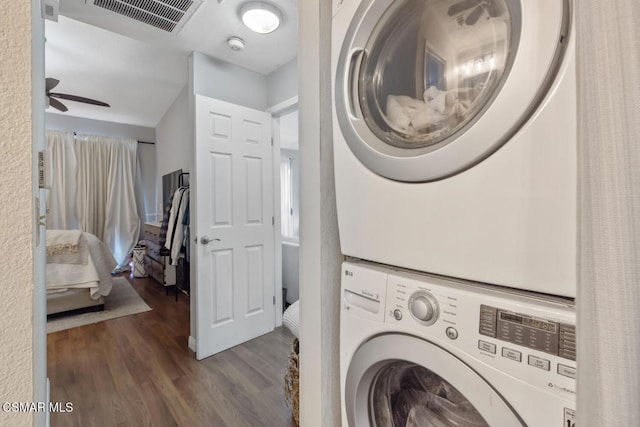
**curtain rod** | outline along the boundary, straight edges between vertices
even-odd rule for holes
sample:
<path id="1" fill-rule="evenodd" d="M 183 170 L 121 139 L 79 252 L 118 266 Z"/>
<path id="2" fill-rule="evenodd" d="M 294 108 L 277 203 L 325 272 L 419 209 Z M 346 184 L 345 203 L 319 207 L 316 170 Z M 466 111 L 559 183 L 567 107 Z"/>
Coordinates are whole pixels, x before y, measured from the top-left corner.
<path id="1" fill-rule="evenodd" d="M 155 144 L 155 142 L 150 142 L 137 140 L 137 143 L 142 144 L 156 145 Z M 77 136 L 77 135 L 76 131 L 73 131 L 73 135 L 76 136 Z"/>

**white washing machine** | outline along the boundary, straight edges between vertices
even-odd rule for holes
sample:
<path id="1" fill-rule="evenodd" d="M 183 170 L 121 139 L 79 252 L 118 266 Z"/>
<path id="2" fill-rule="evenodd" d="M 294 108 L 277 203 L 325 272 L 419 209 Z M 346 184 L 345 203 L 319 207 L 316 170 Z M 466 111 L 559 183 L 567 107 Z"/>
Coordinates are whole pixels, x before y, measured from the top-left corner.
<path id="1" fill-rule="evenodd" d="M 334 135 L 335 174 L 340 241 L 344 255 L 415 270 L 575 298 L 576 269 L 576 125 L 575 60 L 571 2 L 567 0 L 345 0 L 335 3 L 333 19 Z"/>
<path id="2" fill-rule="evenodd" d="M 343 427 L 405 427 L 484 426 L 575 427 L 576 389 L 576 371 L 575 312 L 570 300 L 557 297 L 542 298 L 537 294 L 520 291 L 505 292 L 503 288 L 474 285 L 427 275 L 420 275 L 358 262 L 343 264 L 341 307 L 340 364 Z"/>

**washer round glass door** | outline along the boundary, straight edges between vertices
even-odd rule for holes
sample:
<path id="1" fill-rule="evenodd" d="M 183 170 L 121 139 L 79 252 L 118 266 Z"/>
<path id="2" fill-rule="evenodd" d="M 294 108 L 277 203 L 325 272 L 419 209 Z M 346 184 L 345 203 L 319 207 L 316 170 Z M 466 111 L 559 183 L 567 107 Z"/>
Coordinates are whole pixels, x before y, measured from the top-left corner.
<path id="1" fill-rule="evenodd" d="M 361 162 L 374 172 L 390 179 L 412 182 L 430 181 L 453 175 L 481 161 L 503 145 L 532 113 L 546 94 L 556 75 L 564 48 L 569 23 L 568 2 L 555 0 L 523 1 L 519 0 L 364 0 L 356 12 L 346 35 L 338 62 L 335 90 L 335 106 L 339 125 L 348 145 Z"/>
<path id="2" fill-rule="evenodd" d="M 400 426 L 405 427 L 454 427 L 521 426 L 526 425 L 504 400 L 502 396 L 475 371 L 451 353 L 429 342 L 411 336 L 396 334 L 388 334 L 375 337 L 363 344 L 354 354 L 347 372 L 344 396 L 348 422 L 351 427 L 363 426 L 380 427 Z"/>

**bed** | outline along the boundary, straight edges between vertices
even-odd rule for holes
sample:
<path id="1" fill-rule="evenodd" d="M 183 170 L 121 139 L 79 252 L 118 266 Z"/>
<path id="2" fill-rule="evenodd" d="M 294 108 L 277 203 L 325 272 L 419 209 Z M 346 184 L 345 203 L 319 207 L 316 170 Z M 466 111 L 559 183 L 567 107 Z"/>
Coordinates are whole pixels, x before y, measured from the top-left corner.
<path id="1" fill-rule="evenodd" d="M 91 308 L 99 310 L 104 308 L 104 297 L 110 293 L 113 284 L 111 273 L 117 264 L 108 247 L 93 234 L 74 230 L 47 230 L 47 245 L 46 249 L 47 257 L 46 271 L 47 295 L 47 315 Z"/>

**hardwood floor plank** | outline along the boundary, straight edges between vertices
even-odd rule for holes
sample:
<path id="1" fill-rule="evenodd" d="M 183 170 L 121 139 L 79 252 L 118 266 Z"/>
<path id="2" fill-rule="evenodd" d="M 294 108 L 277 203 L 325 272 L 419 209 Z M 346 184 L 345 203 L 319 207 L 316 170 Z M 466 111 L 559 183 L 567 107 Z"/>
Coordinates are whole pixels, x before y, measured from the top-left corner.
<path id="1" fill-rule="evenodd" d="M 48 376 L 51 382 L 51 402 L 73 402 L 75 411 L 68 413 L 51 413 L 51 426 L 231 426 L 295 426 L 290 409 L 285 406 L 283 384 L 293 335 L 283 328 L 204 360 L 197 361 L 187 345 L 190 332 L 189 298 L 181 294 L 177 302 L 173 294 L 166 295 L 163 287 L 151 279 L 129 279 L 138 293 L 153 310 L 55 333 L 48 335 Z"/>

